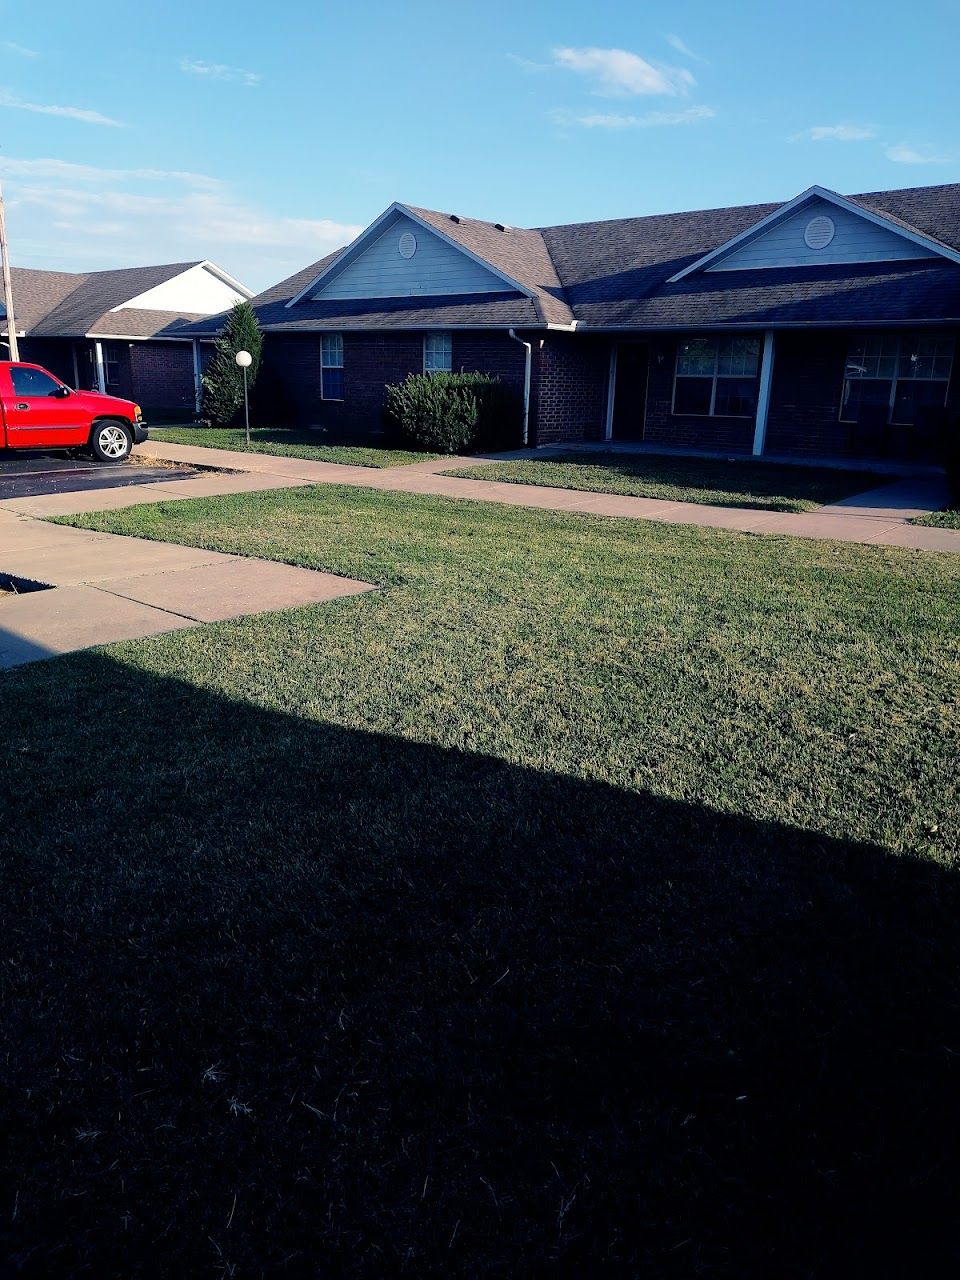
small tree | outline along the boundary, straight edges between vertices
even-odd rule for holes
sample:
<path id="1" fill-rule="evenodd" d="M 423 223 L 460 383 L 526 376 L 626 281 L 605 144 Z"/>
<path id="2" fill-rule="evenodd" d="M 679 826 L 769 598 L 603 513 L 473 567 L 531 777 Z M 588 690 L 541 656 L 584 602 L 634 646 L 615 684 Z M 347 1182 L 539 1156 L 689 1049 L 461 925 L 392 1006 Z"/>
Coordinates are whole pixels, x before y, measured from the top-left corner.
<path id="1" fill-rule="evenodd" d="M 238 351 L 245 350 L 251 354 L 252 362 L 247 371 L 248 388 L 253 388 L 261 362 L 262 334 L 256 314 L 248 301 L 237 301 L 229 312 L 224 326 L 216 339 L 214 355 L 202 380 L 203 390 L 203 415 L 218 426 L 230 425 L 243 406 L 243 371 L 236 365 L 235 357 Z"/>

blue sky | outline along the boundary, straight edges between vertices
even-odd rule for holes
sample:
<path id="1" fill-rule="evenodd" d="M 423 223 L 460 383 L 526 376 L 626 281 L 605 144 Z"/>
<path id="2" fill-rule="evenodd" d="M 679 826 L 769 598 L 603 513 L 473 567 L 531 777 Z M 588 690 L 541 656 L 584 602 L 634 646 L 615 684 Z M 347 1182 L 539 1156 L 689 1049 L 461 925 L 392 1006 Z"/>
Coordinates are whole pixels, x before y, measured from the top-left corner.
<path id="1" fill-rule="evenodd" d="M 960 180 L 959 2 L 854 3 L 640 2 L 358 0 L 354 3 L 168 0 L 149 5 L 100 0 L 94 5 L 0 3 L 0 160 L 14 264 L 77 270 L 208 257 L 258 289 L 291 273 L 348 240 L 395 199 L 522 226 L 789 198 L 814 181 L 844 193 Z"/>

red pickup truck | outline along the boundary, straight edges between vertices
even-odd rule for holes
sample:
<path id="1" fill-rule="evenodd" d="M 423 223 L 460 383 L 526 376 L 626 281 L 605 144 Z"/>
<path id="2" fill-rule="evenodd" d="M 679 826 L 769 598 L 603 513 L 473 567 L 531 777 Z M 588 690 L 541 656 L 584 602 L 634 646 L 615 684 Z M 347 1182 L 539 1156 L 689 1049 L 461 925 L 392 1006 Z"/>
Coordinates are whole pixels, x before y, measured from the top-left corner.
<path id="1" fill-rule="evenodd" d="M 48 449 L 89 450 L 99 462 L 114 463 L 126 460 L 133 445 L 144 442 L 149 435 L 139 406 L 129 401 L 95 392 L 73 390 L 40 366 L 19 362 L 0 361 L 0 447 L 15 449 Z"/>

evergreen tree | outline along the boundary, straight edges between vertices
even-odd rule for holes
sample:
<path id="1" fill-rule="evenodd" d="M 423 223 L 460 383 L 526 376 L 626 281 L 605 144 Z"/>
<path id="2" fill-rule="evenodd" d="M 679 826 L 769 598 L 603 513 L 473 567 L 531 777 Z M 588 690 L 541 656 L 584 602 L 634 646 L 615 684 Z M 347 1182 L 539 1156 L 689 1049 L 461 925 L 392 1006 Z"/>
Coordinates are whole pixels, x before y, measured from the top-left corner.
<path id="1" fill-rule="evenodd" d="M 254 386 L 261 361 L 262 345 L 262 334 L 255 312 L 248 301 L 237 301 L 228 313 L 226 323 L 216 339 L 214 355 L 202 380 L 203 390 L 203 416 L 218 426 L 226 426 L 232 422 L 243 407 L 243 372 L 234 359 L 238 351 L 247 350 L 253 358 L 247 372 L 248 391 Z"/>

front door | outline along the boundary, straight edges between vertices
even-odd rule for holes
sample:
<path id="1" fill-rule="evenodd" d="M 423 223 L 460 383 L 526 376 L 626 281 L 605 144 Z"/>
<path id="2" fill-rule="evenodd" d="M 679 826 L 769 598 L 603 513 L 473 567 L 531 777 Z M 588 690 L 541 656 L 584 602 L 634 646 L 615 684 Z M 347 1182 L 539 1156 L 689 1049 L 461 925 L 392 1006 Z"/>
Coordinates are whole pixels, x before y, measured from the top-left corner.
<path id="1" fill-rule="evenodd" d="M 614 383 L 614 398 L 611 435 L 613 440 L 630 441 L 639 441 L 643 439 L 644 430 L 648 363 L 648 348 L 646 343 L 620 343 L 616 350 L 616 367 Z"/>

